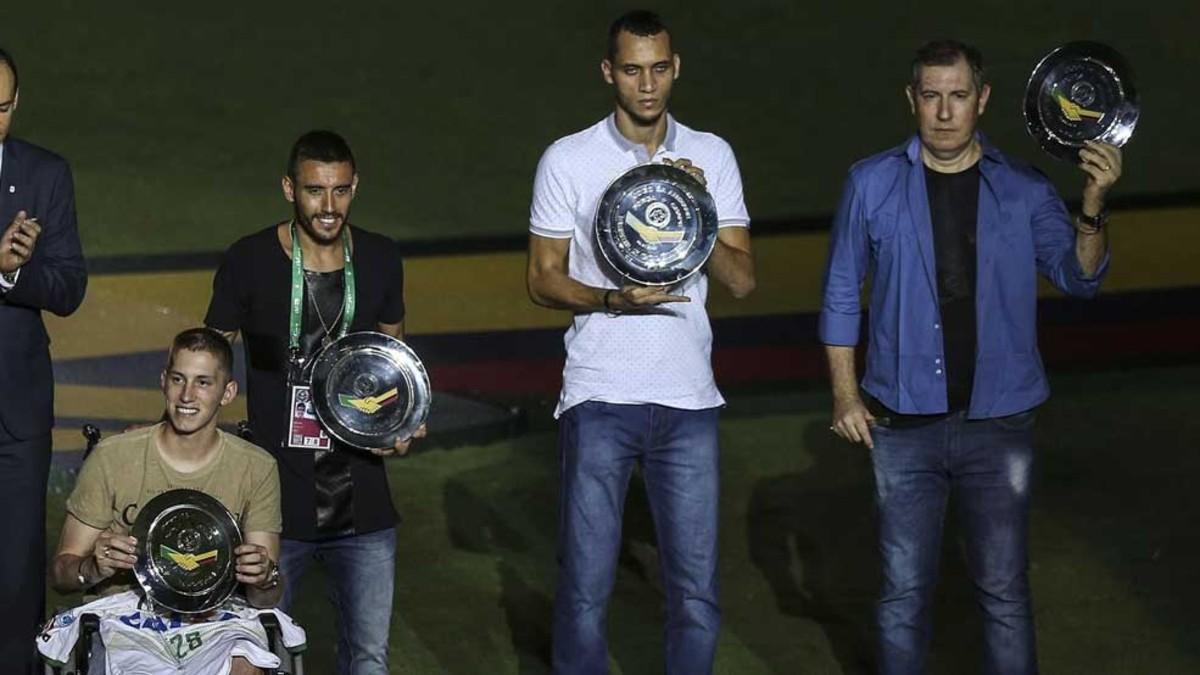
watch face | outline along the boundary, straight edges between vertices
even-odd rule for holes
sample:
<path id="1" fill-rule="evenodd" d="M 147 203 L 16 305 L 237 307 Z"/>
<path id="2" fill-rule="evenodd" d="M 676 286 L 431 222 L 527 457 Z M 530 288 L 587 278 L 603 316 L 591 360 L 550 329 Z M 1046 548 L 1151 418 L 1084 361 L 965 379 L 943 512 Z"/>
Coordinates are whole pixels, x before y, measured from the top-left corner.
<path id="1" fill-rule="evenodd" d="M 258 587 L 263 590 L 268 590 L 272 589 L 278 585 L 280 574 L 279 565 L 272 560 L 270 570 L 264 584 Z"/>

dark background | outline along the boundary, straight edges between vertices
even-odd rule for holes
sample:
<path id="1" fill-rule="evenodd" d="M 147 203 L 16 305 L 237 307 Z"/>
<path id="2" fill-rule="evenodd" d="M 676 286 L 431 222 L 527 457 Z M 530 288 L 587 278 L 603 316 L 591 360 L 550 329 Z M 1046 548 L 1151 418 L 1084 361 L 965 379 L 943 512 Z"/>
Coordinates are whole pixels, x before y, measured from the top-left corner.
<path id="1" fill-rule="evenodd" d="M 525 235 L 532 174 L 541 151 L 554 139 L 592 124 L 612 107 L 598 68 L 609 22 L 630 4 L 601 2 L 443 3 L 95 3 L 47 0 L 7 4 L 0 30 L 0 41 L 17 56 L 25 86 L 15 132 L 67 155 L 76 172 L 85 246 L 91 255 L 220 250 L 237 235 L 283 216 L 272 199 L 291 141 L 306 129 L 328 126 L 346 135 L 359 156 L 363 197 L 356 206 L 359 222 L 406 240 Z M 683 65 L 672 108 L 683 123 L 729 139 L 741 162 L 750 214 L 761 222 L 831 213 L 846 170 L 854 160 L 899 143 L 912 128 L 903 91 L 913 50 L 929 38 L 953 36 L 980 47 L 991 75 L 994 93 L 983 127 L 1004 150 L 1048 170 L 1069 199 L 1079 192 L 1079 176 L 1040 153 L 1022 129 L 1021 102 L 1026 78 L 1041 56 L 1066 40 L 1091 39 L 1109 43 L 1129 57 L 1145 104 L 1118 195 L 1156 195 L 1200 191 L 1195 155 L 1200 146 L 1195 90 L 1200 63 L 1200 3 L 1187 1 L 1127 3 L 1079 0 L 909 4 L 892 2 L 814 3 L 749 1 L 734 3 L 666 2 L 656 6 L 671 28 Z"/>

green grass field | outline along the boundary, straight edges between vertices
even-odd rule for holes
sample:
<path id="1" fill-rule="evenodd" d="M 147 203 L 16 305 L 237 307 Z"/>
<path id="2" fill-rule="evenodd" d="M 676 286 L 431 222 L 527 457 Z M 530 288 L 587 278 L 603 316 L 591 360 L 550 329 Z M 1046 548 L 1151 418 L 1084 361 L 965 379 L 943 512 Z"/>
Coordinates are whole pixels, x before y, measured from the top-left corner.
<path id="1" fill-rule="evenodd" d="M 290 142 L 308 128 L 329 127 L 344 132 L 357 152 L 362 180 L 354 222 L 408 242 L 525 236 L 534 166 L 548 142 L 599 120 L 612 106 L 598 69 L 608 22 L 632 3 L 327 3 L 90 3 L 46 0 L 5 5 L 0 42 L 18 57 L 24 86 L 13 133 L 65 154 L 75 171 L 80 229 L 88 257 L 211 252 L 290 213 L 277 187 Z M 671 108 L 682 122 L 728 138 L 738 155 L 752 217 L 776 222 L 831 212 L 850 162 L 900 142 L 912 127 L 902 95 L 911 50 L 931 37 L 955 36 L 977 44 L 986 55 L 995 91 L 983 127 L 1002 148 L 1047 170 L 1069 200 L 1078 194 L 1077 172 L 1040 154 L 1024 133 L 1019 107 L 1026 77 L 1042 53 L 1069 39 L 1097 39 L 1126 53 L 1137 73 L 1145 107 L 1116 197 L 1200 192 L 1194 157 L 1200 138 L 1193 108 L 1200 61 L 1200 4 L 1190 0 L 1116 4 L 1081 0 L 956 3 L 800 3 L 777 0 L 697 4 L 673 0 L 656 5 L 672 27 L 684 67 Z M 1200 596 L 1200 506 L 1190 480 L 1199 473 L 1197 405 L 1200 366 L 1056 375 L 1056 396 L 1042 411 L 1032 552 L 1043 673 L 1200 673 L 1200 623 L 1191 606 Z M 861 673 L 870 659 L 872 601 L 877 576 L 868 457 L 829 435 L 824 389 L 732 392 L 723 428 L 722 575 L 724 616 L 719 673 Z M 529 433 L 488 445 L 432 450 L 391 466 L 391 486 L 402 513 L 393 640 L 393 673 L 547 673 L 557 484 L 553 426 L 544 402 L 523 400 L 535 422 Z M 614 673 L 660 673 L 661 597 L 656 588 L 648 511 L 637 488 L 627 509 L 627 545 L 610 617 Z M 977 625 L 954 536 L 948 536 L 937 610 L 933 673 L 973 673 Z M 319 576 L 312 576 L 296 616 L 310 631 L 309 673 L 332 673 L 333 624 Z M 177 330 L 165 300 L 123 283 L 94 283 L 89 301 L 109 313 L 150 310 L 167 317 L 141 330 Z M 50 504 L 49 543 L 56 542 L 70 477 L 56 468 Z M 102 354 L 145 349 L 121 332 Z M 1149 253 L 1122 266 L 1151 270 L 1163 262 Z M 445 289 L 409 289 L 427 300 Z"/>
<path id="2" fill-rule="evenodd" d="M 74 165 L 85 250 L 91 256 L 223 250 L 236 237 L 289 215 L 277 188 L 288 148 L 298 133 L 319 126 L 341 130 L 358 151 L 362 180 L 355 221 L 405 240 L 443 240 L 478 235 L 522 237 L 526 229 L 531 181 L 539 154 L 555 138 L 589 125 L 612 109 L 598 70 L 608 22 L 633 3 L 477 2 L 412 5 L 374 2 L 335 6 L 324 3 L 86 3 L 48 0 L 6 5 L 0 41 L 18 56 L 24 88 L 14 131 L 67 155 Z M 850 162 L 898 143 L 911 129 L 902 93 L 913 48 L 928 39 L 953 34 L 982 47 L 995 85 L 985 127 L 1001 147 L 1050 171 L 1069 199 L 1078 195 L 1079 176 L 1040 154 L 1023 132 L 1020 109 L 1025 80 L 1042 53 L 1069 39 L 1097 39 L 1115 44 L 1133 63 L 1145 104 L 1142 124 L 1128 150 L 1121 196 L 1200 190 L 1193 159 L 1200 137 L 1193 113 L 1195 72 L 1200 68 L 1200 5 L 1190 0 L 1100 4 L 1083 0 L 905 4 L 891 2 L 801 3 L 779 0 L 701 4 L 673 0 L 655 5 L 672 27 L 684 63 L 672 108 L 684 123 L 726 136 L 740 158 L 751 215 L 761 220 L 830 213 Z"/>
<path id="3" fill-rule="evenodd" d="M 1042 671 L 1057 674 L 1177 674 L 1200 672 L 1200 622 L 1190 608 L 1198 593 L 1200 511 L 1191 485 L 1200 468 L 1196 451 L 1199 366 L 1057 375 L 1055 396 L 1040 413 L 1031 556 Z M 869 459 L 864 451 L 837 442 L 827 431 L 827 396 L 821 390 L 734 393 L 723 423 L 721 553 L 724 620 L 717 671 L 727 673 L 861 673 L 870 660 L 871 610 L 878 565 L 874 547 Z M 548 673 L 557 484 L 554 435 L 542 409 L 535 405 L 538 422 L 529 434 L 492 444 L 431 451 L 391 465 L 392 492 L 405 519 L 399 530 L 396 611 L 392 625 L 393 673 Z M 611 654 L 616 674 L 660 673 L 661 596 L 656 587 L 648 512 L 640 488 L 632 490 L 626 518 L 626 550 L 610 612 Z M 953 535 L 946 537 L 943 582 L 938 594 L 933 673 L 952 675 L 975 671 L 977 623 L 972 599 Z M 318 576 L 310 576 L 295 616 L 309 629 L 308 673 L 331 673 L 334 628 Z M 64 495 L 52 496 L 50 541 L 56 540 Z M 68 478 L 57 473 L 52 483 L 61 492 Z M 54 597 L 50 606 L 71 604 L 71 599 Z"/>

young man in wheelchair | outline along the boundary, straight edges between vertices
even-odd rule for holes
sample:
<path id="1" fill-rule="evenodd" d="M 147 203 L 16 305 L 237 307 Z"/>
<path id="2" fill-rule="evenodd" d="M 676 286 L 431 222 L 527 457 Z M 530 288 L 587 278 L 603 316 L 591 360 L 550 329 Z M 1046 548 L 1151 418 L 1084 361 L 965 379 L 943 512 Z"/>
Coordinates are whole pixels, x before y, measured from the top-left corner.
<path id="1" fill-rule="evenodd" d="M 60 593 L 83 591 L 86 601 L 136 589 L 133 573 L 137 542 L 129 534 L 141 505 L 167 490 L 188 487 L 214 496 L 233 513 L 243 532 L 243 544 L 235 550 L 237 579 L 251 608 L 271 608 L 278 602 L 283 589 L 277 564 L 281 523 L 279 483 L 275 460 L 267 452 L 217 427 L 218 412 L 236 397 L 231 346 L 223 336 L 209 328 L 195 328 L 180 333 L 174 340 L 160 381 L 167 408 L 162 422 L 105 439 L 85 461 L 66 507 L 67 512 L 58 549 L 51 566 L 51 583 Z M 199 655 L 205 638 L 193 637 L 172 649 L 167 643 L 158 655 L 155 641 L 141 641 L 134 635 L 107 646 L 109 664 L 128 658 L 129 665 L 146 669 L 155 658 L 187 661 L 185 672 L 258 673 L 254 647 L 226 638 L 224 647 L 200 658 L 187 658 Z M 102 603 L 126 628 L 164 631 L 175 624 L 156 619 L 130 595 L 127 602 Z M 134 653 L 121 656 L 116 650 L 131 647 Z M 222 619 L 239 618 L 223 612 Z M 218 630 L 213 624 L 204 631 Z"/>

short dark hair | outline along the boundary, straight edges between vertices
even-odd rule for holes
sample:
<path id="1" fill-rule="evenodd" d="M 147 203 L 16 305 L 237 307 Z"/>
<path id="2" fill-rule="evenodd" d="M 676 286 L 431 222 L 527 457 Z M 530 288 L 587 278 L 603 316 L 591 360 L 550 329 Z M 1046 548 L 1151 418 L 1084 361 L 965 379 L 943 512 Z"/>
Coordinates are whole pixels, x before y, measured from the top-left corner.
<path id="1" fill-rule="evenodd" d="M 344 138 L 332 131 L 326 130 L 312 130 L 299 137 L 293 145 L 289 155 L 287 170 L 287 174 L 290 178 L 295 179 L 299 164 L 304 161 L 310 160 L 327 163 L 349 162 L 352 168 L 356 173 L 356 166 L 353 154 Z"/>
<path id="2" fill-rule="evenodd" d="M 217 359 L 219 368 L 223 370 L 232 378 L 233 372 L 233 353 L 231 345 L 223 334 L 209 327 L 196 327 L 184 331 L 175 336 L 168 357 L 167 367 L 168 371 L 173 365 L 173 359 L 179 351 L 184 350 L 209 353 Z"/>
<path id="3" fill-rule="evenodd" d="M 917 50 L 911 66 L 911 84 L 915 92 L 919 88 L 921 68 L 925 66 L 952 66 L 961 59 L 965 59 L 971 71 L 977 92 L 981 92 L 986 81 L 986 73 L 981 52 L 976 48 L 963 42 L 951 39 L 929 41 Z"/>
<path id="4" fill-rule="evenodd" d="M 611 24 L 608 37 L 607 57 L 610 62 L 615 59 L 618 37 L 621 32 L 628 32 L 635 36 L 650 37 L 666 32 L 669 37 L 669 31 L 659 15 L 647 10 L 633 10 L 619 17 Z"/>
<path id="5" fill-rule="evenodd" d="M 10 53 L 9 53 L 2 47 L 0 47 L 0 63 L 7 63 L 13 75 L 13 82 L 14 84 L 13 91 L 14 96 L 19 87 L 19 75 L 16 63 Z"/>

